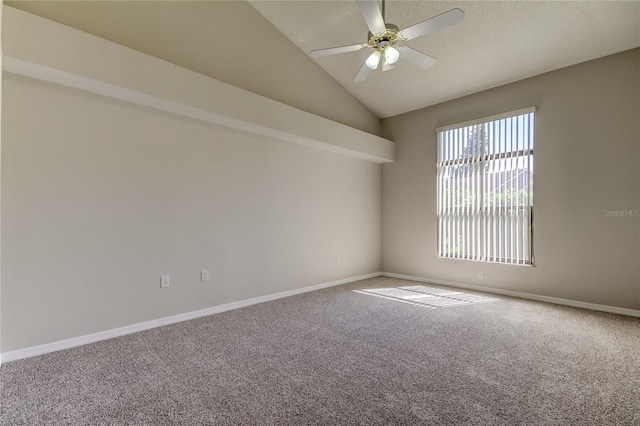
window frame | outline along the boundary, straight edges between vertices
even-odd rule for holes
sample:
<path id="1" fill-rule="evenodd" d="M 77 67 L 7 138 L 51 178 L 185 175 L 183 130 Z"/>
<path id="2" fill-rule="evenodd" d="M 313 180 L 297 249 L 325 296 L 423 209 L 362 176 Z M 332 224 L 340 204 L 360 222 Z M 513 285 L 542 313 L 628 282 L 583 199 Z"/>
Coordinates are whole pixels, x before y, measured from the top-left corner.
<path id="1" fill-rule="evenodd" d="M 437 225 L 436 254 L 439 259 L 450 259 L 506 265 L 527 266 L 535 266 L 534 241 L 534 214 L 533 189 L 534 169 L 533 165 L 535 146 L 535 118 L 536 106 L 529 107 L 453 124 L 442 126 L 436 128 L 437 148 L 437 156 L 436 163 L 437 171 L 436 188 L 437 192 L 436 213 Z M 444 191 L 442 169 L 462 164 L 479 164 L 480 170 L 484 170 L 485 166 L 493 161 L 524 158 L 530 157 L 526 170 L 530 176 L 527 184 L 530 200 L 528 205 L 519 204 L 514 207 L 519 210 L 528 211 L 528 259 L 508 255 L 506 247 L 499 250 L 501 257 L 487 249 L 480 255 L 476 256 L 468 247 L 464 247 L 464 253 L 460 256 L 445 256 L 445 243 L 441 241 L 444 237 L 442 221 L 445 214 L 441 214 L 443 198 L 440 191 Z M 528 147 L 518 149 L 518 138 L 513 141 L 516 145 L 514 150 L 492 154 L 483 150 L 479 155 L 470 156 L 470 161 L 461 163 L 459 158 L 450 158 L 446 160 L 440 160 L 444 154 L 439 151 L 444 147 L 441 142 L 441 135 L 448 131 L 465 129 L 478 125 L 492 125 L 500 120 L 514 118 L 526 114 L 531 114 L 527 137 Z M 490 208 L 484 203 L 485 199 L 495 195 L 495 191 L 490 193 L 485 184 L 485 173 L 479 173 L 475 183 L 478 189 L 474 194 L 480 199 L 479 206 L 483 222 L 478 225 L 485 229 L 489 228 L 488 221 Z M 480 249 L 488 247 L 487 234 L 481 230 L 476 237 L 474 230 L 473 239 L 478 238 Z M 464 218 L 463 214 L 457 213 L 457 217 Z M 498 244 L 502 245 L 506 242 L 498 240 Z M 460 233 L 457 229 L 455 235 L 459 237 Z M 456 205 L 455 210 L 463 207 Z M 514 205 L 510 206 L 513 211 Z"/>

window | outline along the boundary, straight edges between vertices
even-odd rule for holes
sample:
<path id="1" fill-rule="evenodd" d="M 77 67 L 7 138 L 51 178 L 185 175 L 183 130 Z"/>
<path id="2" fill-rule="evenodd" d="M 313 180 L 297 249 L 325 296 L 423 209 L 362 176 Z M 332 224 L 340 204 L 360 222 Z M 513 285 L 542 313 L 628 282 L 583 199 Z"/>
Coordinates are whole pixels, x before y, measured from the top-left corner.
<path id="1" fill-rule="evenodd" d="M 438 187 L 437 211 L 438 219 L 438 253 L 439 257 L 514 264 L 533 264 L 532 241 L 533 197 L 533 139 L 535 106 L 509 113 L 437 129 L 438 143 L 437 183 Z"/>

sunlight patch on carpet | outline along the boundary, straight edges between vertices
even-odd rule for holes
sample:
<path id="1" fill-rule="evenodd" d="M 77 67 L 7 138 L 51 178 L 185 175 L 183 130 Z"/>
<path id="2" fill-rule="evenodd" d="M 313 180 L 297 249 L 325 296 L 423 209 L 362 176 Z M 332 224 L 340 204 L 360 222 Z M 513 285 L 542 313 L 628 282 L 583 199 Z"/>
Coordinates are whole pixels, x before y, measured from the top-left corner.
<path id="1" fill-rule="evenodd" d="M 360 290 L 353 290 L 357 293 L 380 297 L 392 300 L 430 308 L 459 306 L 499 301 L 500 299 L 483 296 L 469 294 L 445 289 L 429 287 L 421 285 L 405 286 L 396 288 L 392 287 Z"/>

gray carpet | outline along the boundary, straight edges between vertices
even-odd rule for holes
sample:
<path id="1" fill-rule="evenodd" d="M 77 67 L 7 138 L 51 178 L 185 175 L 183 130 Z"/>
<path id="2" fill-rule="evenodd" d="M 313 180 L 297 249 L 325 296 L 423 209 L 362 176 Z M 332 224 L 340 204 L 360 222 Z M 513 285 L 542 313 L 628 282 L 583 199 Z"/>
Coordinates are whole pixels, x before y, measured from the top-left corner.
<path id="1" fill-rule="evenodd" d="M 640 425 L 640 319 L 434 286 L 397 290 L 420 283 L 380 277 L 284 299 L 3 365 L 1 371 L 1 425 L 182 425 L 356 424 L 493 425 Z"/>

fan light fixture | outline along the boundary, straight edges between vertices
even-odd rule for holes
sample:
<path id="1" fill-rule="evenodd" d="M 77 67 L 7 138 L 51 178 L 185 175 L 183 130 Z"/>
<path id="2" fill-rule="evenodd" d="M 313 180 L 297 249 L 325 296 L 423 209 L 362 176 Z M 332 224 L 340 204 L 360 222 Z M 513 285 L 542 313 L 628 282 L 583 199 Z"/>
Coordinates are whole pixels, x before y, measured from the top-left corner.
<path id="1" fill-rule="evenodd" d="M 384 50 L 384 56 L 387 64 L 393 64 L 398 60 L 400 56 L 400 52 L 398 50 L 391 46 L 387 46 Z"/>
<path id="2" fill-rule="evenodd" d="M 400 57 L 400 52 L 392 46 L 388 45 L 381 49 L 374 51 L 367 59 L 365 63 L 370 69 L 374 70 L 378 68 L 382 56 L 384 56 L 385 62 L 386 64 L 391 65 L 395 63 Z"/>
<path id="3" fill-rule="evenodd" d="M 378 66 L 380 61 L 381 56 L 380 52 L 376 50 L 368 57 L 366 61 L 366 65 L 371 69 L 373 70 L 377 69 Z"/>

